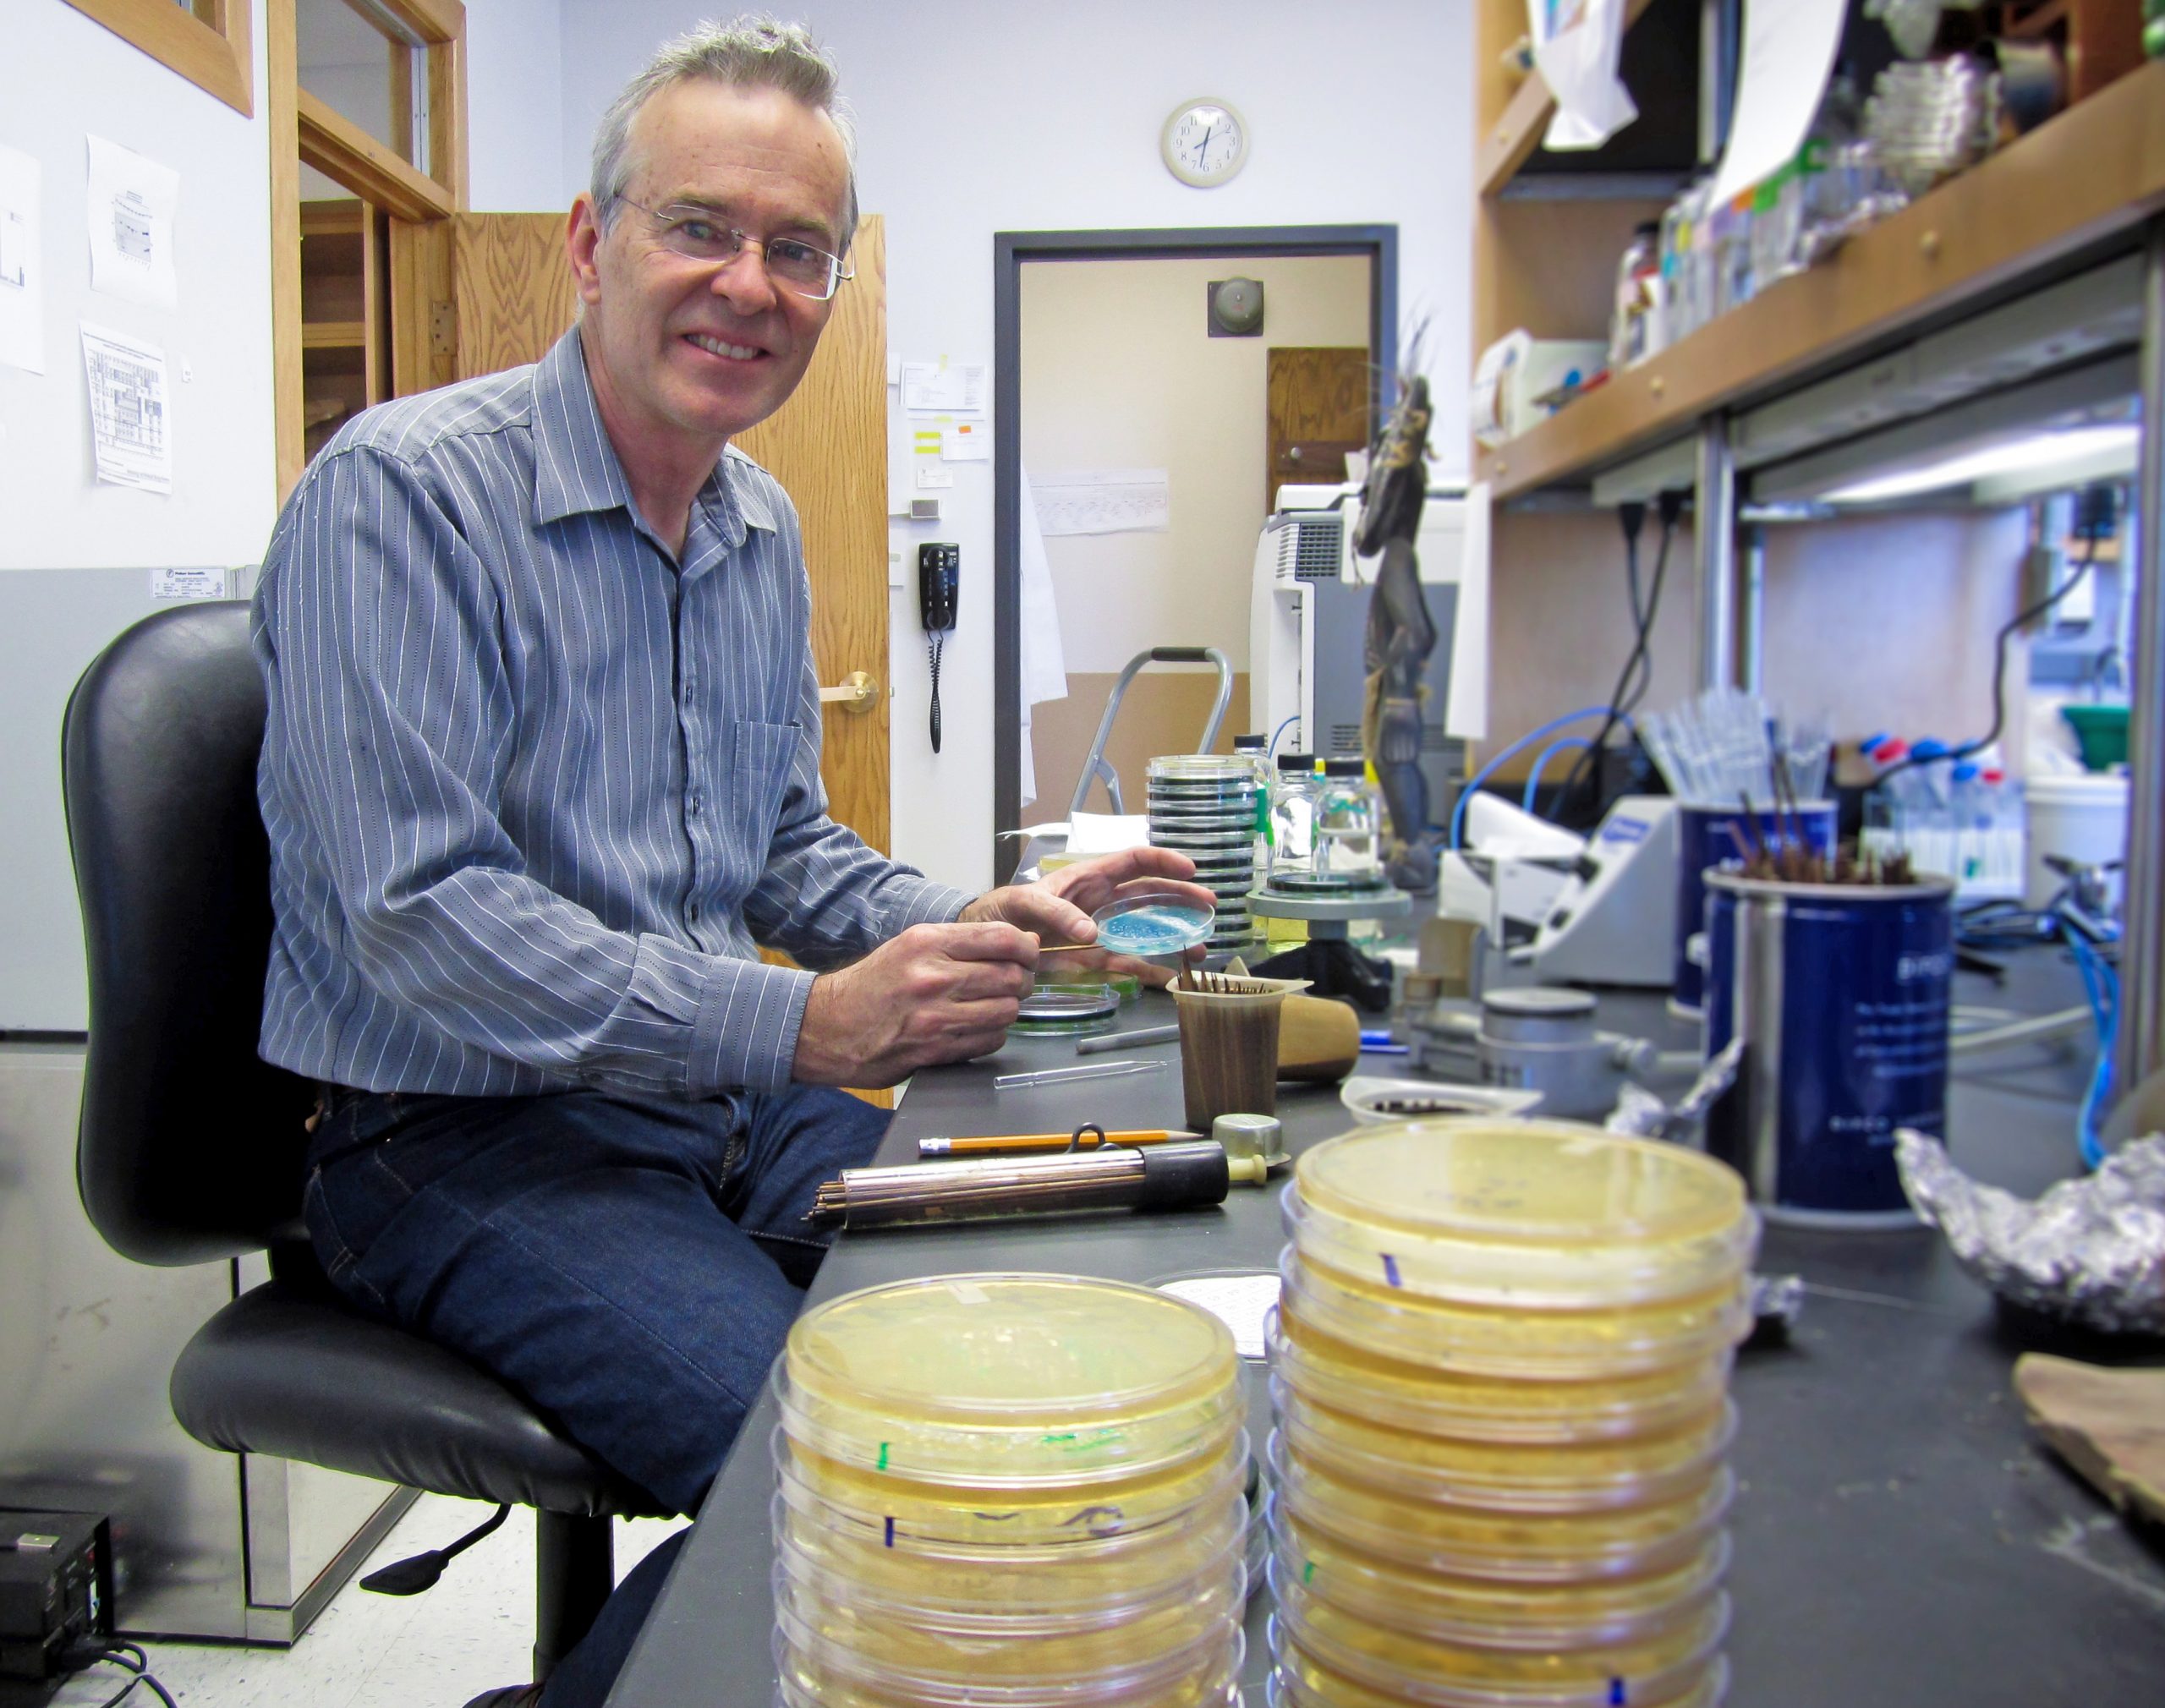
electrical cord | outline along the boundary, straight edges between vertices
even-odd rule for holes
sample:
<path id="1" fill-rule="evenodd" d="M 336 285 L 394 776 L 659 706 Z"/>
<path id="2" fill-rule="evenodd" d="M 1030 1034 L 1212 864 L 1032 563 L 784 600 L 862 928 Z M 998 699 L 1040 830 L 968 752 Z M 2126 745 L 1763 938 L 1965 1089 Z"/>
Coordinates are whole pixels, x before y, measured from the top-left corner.
<path id="1" fill-rule="evenodd" d="M 83 1643 L 68 1650 L 62 1662 L 70 1673 L 81 1673 L 99 1664 L 112 1664 L 129 1675 L 127 1683 L 98 1705 L 96 1708 L 116 1708 L 140 1687 L 147 1689 L 167 1708 L 178 1708 L 167 1688 L 149 1671 L 145 1650 L 132 1642 L 118 1641 L 96 1645 Z"/>
<path id="2" fill-rule="evenodd" d="M 941 750 L 942 726 L 940 678 L 945 631 L 933 631 L 928 633 L 928 652 L 931 682 L 929 720 L 929 736 L 932 751 L 936 754 Z"/>
<path id="3" fill-rule="evenodd" d="M 1580 754 L 1559 791 L 1559 813 L 1584 786 L 1595 790 L 1593 818 L 1598 818 L 1600 759 L 1618 723 L 1636 708 L 1651 685 L 1651 637 L 1665 584 L 1666 569 L 1685 499 L 1680 492 L 1663 492 L 1658 499 L 1661 530 L 1651 585 L 1642 605 L 1637 544 L 1646 513 L 1643 502 L 1619 506 L 1619 521 L 1625 536 L 1627 587 L 1635 629 L 1633 643 L 1611 696 L 1612 714 L 1591 743 Z"/>
<path id="4" fill-rule="evenodd" d="M 2098 539 L 2112 534 L 2116 509 L 2116 489 L 2107 484 L 2086 488 L 2078 503 L 2077 530 L 2086 546 L 2073 575 L 2042 599 L 2018 613 L 1999 629 L 1995 640 L 1995 663 L 1992 683 L 1993 716 L 1986 735 L 1944 751 L 1910 752 L 1881 772 L 1871 786 L 1877 789 L 1894 776 L 1920 765 L 1943 761 L 1953 763 L 1968 758 L 1996 743 L 2004 726 L 2006 708 L 2005 687 L 2010 638 L 2069 596 L 2086 578 L 2095 564 Z"/>

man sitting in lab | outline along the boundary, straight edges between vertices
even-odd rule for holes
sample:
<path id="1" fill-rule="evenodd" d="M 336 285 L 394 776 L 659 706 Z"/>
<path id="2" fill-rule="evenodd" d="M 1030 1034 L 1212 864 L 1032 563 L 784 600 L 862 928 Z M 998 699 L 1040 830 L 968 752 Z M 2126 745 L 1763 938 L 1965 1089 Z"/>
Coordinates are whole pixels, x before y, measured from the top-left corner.
<path id="1" fill-rule="evenodd" d="M 973 898 L 877 854 L 826 815 L 805 567 L 791 499 L 730 441 L 791 397 L 852 274 L 852 142 L 830 63 L 800 30 L 751 19 L 670 42 L 607 110 L 567 234 L 582 318 L 539 364 L 370 409 L 313 462 L 277 524 L 257 594 L 253 638 L 269 694 L 259 799 L 271 840 L 275 922 L 261 1054 L 325 1087 L 308 1151 L 307 1220 L 318 1256 L 342 1294 L 493 1371 L 669 1511 L 695 1508 L 763 1383 L 824 1249 L 803 1218 L 817 1183 L 871 1158 L 888 1116 L 833 1087 L 892 1085 L 919 1069 L 995 1050 L 1032 981 L 1039 940 L 1089 940 L 1092 911 L 1132 879 L 1192 875 L 1181 856 L 1143 849 Z M 780 947 L 808 971 L 763 964 L 757 945 Z"/>

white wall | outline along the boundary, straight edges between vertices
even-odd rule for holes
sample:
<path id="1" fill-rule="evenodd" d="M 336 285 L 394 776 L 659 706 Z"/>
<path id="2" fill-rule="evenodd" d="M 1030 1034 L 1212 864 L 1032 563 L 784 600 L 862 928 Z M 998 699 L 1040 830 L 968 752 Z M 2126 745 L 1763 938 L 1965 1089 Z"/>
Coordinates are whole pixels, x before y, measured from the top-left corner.
<path id="1" fill-rule="evenodd" d="M 256 118 L 243 116 L 61 0 L 9 0 L 4 16 L 7 51 L 0 55 L 0 140 L 41 161 L 45 322 L 43 374 L 0 365 L 0 569 L 236 565 L 259 561 L 276 511 L 271 366 L 267 129 L 263 120 L 262 30 L 255 30 Z M 157 309 L 90 290 L 85 134 L 96 134 L 176 169 L 182 176 L 176 223 L 178 305 Z M 82 319 L 162 345 L 167 360 L 174 490 L 169 496 L 95 483 L 79 324 Z"/>
<path id="2" fill-rule="evenodd" d="M 1008 0 L 807 0 L 793 8 L 835 52 L 859 122 L 863 205 L 887 217 L 891 348 L 907 356 L 990 361 L 995 232 L 1095 227 L 1389 222 L 1400 227 L 1400 311 L 1430 318 L 1431 378 L 1444 420 L 1455 419 L 1466 389 L 1470 322 L 1472 19 L 1467 0 L 1346 0 L 1329 8 L 1280 0 L 1176 7 L 1155 0 L 1098 0 L 1063 6 Z M 989 881 L 992 819 L 992 475 L 990 464 L 960 464 L 940 524 L 896 529 L 908 562 L 920 538 L 959 542 L 964 570 L 960 623 L 943 669 L 945 750 L 935 758 L 923 736 L 929 688 L 913 588 L 896 588 L 892 603 L 895 846 L 898 853 L 960 884 Z M 697 0 L 562 0 L 562 194 L 582 180 L 592 126 L 609 98 L 659 41 L 712 10 Z M 1240 108 L 1255 137 L 1248 166 L 1228 185 L 1198 192 L 1172 179 L 1157 155 L 1159 125 L 1177 101 L 1209 93 Z M 475 172 L 496 145 L 474 125 Z M 1458 458 L 1463 435 L 1436 436 L 1446 458 Z"/>
<path id="3" fill-rule="evenodd" d="M 557 212 L 567 210 L 573 187 L 584 181 L 584 169 L 566 178 L 567 134 L 563 121 L 562 24 L 559 0 L 467 0 L 470 206 L 478 212 Z"/>
<path id="4" fill-rule="evenodd" d="M 1362 256 L 1030 263 L 1023 268 L 1021 302 L 1022 460 L 1034 480 L 1066 469 L 1158 468 L 1168 471 L 1171 524 L 1167 532 L 1058 536 L 1047 539 L 1066 665 L 1072 672 L 1116 672 L 1140 649 L 1156 644 L 1214 644 L 1227 653 L 1236 672 L 1247 671 L 1250 595 L 1257 534 L 1265 513 L 1268 353 L 1272 347 L 1367 346 L 1369 319 L 1369 263 Z M 1208 336 L 1205 299 L 1210 280 L 1250 276 L 1264 286 L 1265 323 L 1262 336 L 1236 338 Z"/>

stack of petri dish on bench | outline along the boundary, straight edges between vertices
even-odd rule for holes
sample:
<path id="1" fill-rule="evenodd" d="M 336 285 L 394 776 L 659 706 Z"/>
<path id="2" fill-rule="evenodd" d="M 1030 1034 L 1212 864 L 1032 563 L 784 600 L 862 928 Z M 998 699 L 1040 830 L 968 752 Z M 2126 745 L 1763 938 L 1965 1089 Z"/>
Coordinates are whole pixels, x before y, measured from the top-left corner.
<path id="1" fill-rule="evenodd" d="M 852 1293 L 808 1312 L 792 1328 L 775 1379 L 783 1420 L 774 1437 L 775 1642 L 781 1704 L 849 1708 L 1222 1708 L 1237 1702 L 1246 1585 L 1247 1438 L 1232 1335 L 1197 1306 L 1149 1289 L 1055 1275 L 986 1274 L 920 1279 Z"/>
<path id="2" fill-rule="evenodd" d="M 1155 756 L 1148 764 L 1148 838 L 1153 846 L 1176 850 L 1195 862 L 1195 882 L 1212 890 L 1217 900 L 1212 933 L 1205 946 L 1209 955 L 1220 955 L 1251 950 L 1257 938 L 1247 903 L 1257 882 L 1255 856 L 1260 793 L 1253 764 L 1246 753 Z"/>
<path id="3" fill-rule="evenodd" d="M 1272 1344 L 1273 1700 L 1282 1708 L 1714 1708 L 1726 1689 L 1728 1452 L 1736 1422 L 1726 1391 L 1735 1348 L 1751 1326 L 1746 1283 L 1758 1226 L 1735 1174 L 1696 1152 L 1561 1123 L 1472 1120 L 1363 1128 L 1304 1154 L 1284 1201 L 1289 1234 Z"/>

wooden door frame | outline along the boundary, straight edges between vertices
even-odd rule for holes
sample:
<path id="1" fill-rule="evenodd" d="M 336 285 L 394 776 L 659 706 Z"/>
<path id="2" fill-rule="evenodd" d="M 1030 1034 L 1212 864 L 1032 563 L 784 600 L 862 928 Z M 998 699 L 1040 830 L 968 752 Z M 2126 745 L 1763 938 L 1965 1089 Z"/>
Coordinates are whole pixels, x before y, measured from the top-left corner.
<path id="1" fill-rule="evenodd" d="M 1357 255 L 1369 260 L 1369 348 L 1373 366 L 1370 419 L 1379 422 L 1393 399 L 1397 359 L 1398 227 L 1392 224 L 1367 225 L 1006 232 L 995 233 L 994 454 L 995 490 L 994 647 L 995 819 L 992 862 L 995 884 L 1006 881 L 1017 862 L 1019 839 L 1002 834 L 1020 828 L 1020 680 L 1021 277 L 1026 262 Z"/>
<path id="2" fill-rule="evenodd" d="M 299 85 L 296 0 L 264 0 L 270 199 L 274 455 L 277 498 L 281 505 L 298 482 L 305 463 L 302 401 L 299 167 L 304 159 L 356 194 L 392 213 L 394 234 L 403 222 L 437 222 L 467 205 L 469 174 L 463 0 L 382 0 L 383 8 L 425 42 L 430 90 L 430 174 L 425 176 L 301 90 Z M 393 325 L 394 350 L 405 344 Z"/>

